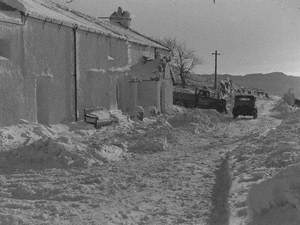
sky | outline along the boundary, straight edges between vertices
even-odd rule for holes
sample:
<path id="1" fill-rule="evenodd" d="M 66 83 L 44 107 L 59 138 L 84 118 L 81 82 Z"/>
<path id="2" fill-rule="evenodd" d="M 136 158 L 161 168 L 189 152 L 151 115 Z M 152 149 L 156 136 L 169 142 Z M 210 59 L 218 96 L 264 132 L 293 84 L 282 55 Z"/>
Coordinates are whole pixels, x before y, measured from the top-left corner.
<path id="1" fill-rule="evenodd" d="M 254 73 L 265 73 L 279 71 L 291 75 L 300 76 L 300 0 L 217 0 L 215 5 L 212 0 L 74 0 L 69 6 L 96 16 L 108 16 L 119 6 L 131 13 L 133 18 L 132 27 L 149 36 L 158 38 L 171 37 L 185 43 L 188 48 L 193 49 L 203 62 L 193 70 L 202 74 L 214 72 L 214 57 L 210 54 L 217 49 L 221 54 L 218 60 L 218 72 L 239 75 Z M 65 0 L 56 0 L 62 2 Z"/>

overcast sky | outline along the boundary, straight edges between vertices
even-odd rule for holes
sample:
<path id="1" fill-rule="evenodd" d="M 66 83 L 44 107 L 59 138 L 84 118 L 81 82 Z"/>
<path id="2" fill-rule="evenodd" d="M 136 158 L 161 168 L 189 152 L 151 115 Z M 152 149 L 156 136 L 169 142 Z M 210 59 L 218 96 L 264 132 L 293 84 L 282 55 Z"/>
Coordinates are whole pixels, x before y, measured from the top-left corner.
<path id="1" fill-rule="evenodd" d="M 132 13 L 133 17 L 132 27 L 150 36 L 157 37 L 173 37 L 185 42 L 188 47 L 195 50 L 198 56 L 202 59 L 203 63 L 194 70 L 199 73 L 213 73 L 214 69 L 214 60 L 210 53 L 218 49 L 221 53 L 219 61 L 219 73 L 243 74 L 261 72 L 265 73 L 275 71 L 280 71 L 292 75 L 300 76 L 300 0 L 216 0 L 216 4 L 213 4 L 213 0 L 76 0 L 68 6 L 82 10 L 95 16 L 109 16 L 111 12 L 120 6 Z"/>

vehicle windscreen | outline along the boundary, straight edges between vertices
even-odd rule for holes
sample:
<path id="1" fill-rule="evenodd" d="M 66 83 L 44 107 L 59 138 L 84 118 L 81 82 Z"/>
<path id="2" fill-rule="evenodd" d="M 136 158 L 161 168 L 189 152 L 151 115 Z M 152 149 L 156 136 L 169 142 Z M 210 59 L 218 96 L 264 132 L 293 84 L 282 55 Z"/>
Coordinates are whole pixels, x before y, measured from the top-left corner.
<path id="1" fill-rule="evenodd" d="M 251 101 L 251 99 L 249 98 L 242 97 L 244 98 L 237 98 L 237 101 Z"/>
<path id="2" fill-rule="evenodd" d="M 235 100 L 235 104 L 240 105 L 250 105 L 254 104 L 254 99 L 250 97 L 237 97 Z"/>
<path id="3" fill-rule="evenodd" d="M 199 96 L 202 97 L 210 97 L 210 93 L 208 91 L 204 91 L 200 90 L 199 92 Z"/>

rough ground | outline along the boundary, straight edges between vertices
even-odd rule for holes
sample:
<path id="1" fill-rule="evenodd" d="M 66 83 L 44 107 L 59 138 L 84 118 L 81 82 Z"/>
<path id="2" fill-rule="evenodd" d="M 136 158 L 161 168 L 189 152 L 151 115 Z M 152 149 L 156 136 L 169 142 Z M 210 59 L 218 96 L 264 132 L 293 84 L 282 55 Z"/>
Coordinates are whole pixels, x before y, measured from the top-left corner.
<path id="1" fill-rule="evenodd" d="M 234 121 L 229 114 L 225 116 L 209 110 L 182 110 L 167 121 L 163 118 L 156 120 L 147 120 L 142 123 L 134 123 L 124 120 L 119 126 L 96 131 L 88 125 L 77 124 L 46 127 L 37 125 L 25 124 L 1 130 L 0 175 L 0 225 L 20 224 L 49 225 L 103 225 L 110 224 L 169 225 L 182 224 L 187 225 L 242 224 L 250 219 L 248 214 L 249 208 L 246 200 L 252 184 L 257 181 L 266 179 L 279 170 L 278 165 L 289 165 L 291 161 L 281 164 L 281 153 L 269 149 L 278 149 L 288 143 L 296 148 L 293 153 L 285 154 L 287 158 L 294 157 L 299 145 L 290 139 L 289 120 L 285 118 L 272 117 L 270 111 L 278 100 L 259 100 L 259 116 L 256 121 L 244 117 Z M 259 221 L 260 211 L 250 218 Z M 287 136 L 282 137 L 282 129 Z M 286 141 L 276 141 L 280 138 Z M 261 151 L 269 153 L 263 155 Z"/>
<path id="2" fill-rule="evenodd" d="M 291 110 L 284 103 L 279 102 L 271 112 L 264 114 L 278 126 L 256 135 L 249 135 L 230 155 L 230 161 L 233 181 L 230 193 L 231 215 L 230 224 L 237 225 L 249 224 L 254 225 L 293 225 L 300 224 L 300 215 L 299 211 L 300 201 L 300 182 L 299 178 L 300 140 L 299 136 L 300 118 L 300 112 Z"/>

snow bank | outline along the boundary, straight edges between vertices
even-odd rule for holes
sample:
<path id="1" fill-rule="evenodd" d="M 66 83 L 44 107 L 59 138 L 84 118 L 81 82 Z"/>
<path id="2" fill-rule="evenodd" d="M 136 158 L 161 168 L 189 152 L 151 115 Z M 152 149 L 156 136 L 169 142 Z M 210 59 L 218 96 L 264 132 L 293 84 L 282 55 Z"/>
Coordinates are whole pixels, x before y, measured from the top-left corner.
<path id="1" fill-rule="evenodd" d="M 167 137 L 157 137 L 153 138 L 149 137 L 140 137 L 136 142 L 129 146 L 129 150 L 130 152 L 139 153 L 153 153 L 165 151 L 167 150 L 169 146 L 168 142 Z"/>
<path id="2" fill-rule="evenodd" d="M 141 122 L 137 122 L 135 125 L 135 129 L 133 133 L 124 140 L 128 141 L 127 144 L 128 148 L 128 152 L 143 154 L 155 153 L 165 151 L 169 149 L 169 142 L 173 141 L 175 137 L 173 136 L 172 127 L 165 118 L 161 117 L 156 118 L 146 118 Z"/>
<path id="3" fill-rule="evenodd" d="M 13 126 L 6 127 L 0 128 L 0 145 L 1 151 L 3 151 L 11 149 L 15 149 L 21 146 L 28 145 L 29 145 L 35 142 L 44 138 L 55 138 L 55 131 L 49 127 L 34 123 L 30 123 L 24 120 L 22 120 L 20 124 Z"/>
<path id="4" fill-rule="evenodd" d="M 171 116 L 173 115 L 174 116 L 177 114 L 182 114 L 188 111 L 188 109 L 184 107 L 176 105 L 172 105 L 170 108 L 170 110 L 166 113 Z"/>
<path id="5" fill-rule="evenodd" d="M 250 219 L 254 225 L 264 224 L 281 225 L 288 224 L 286 225 L 300 224 L 300 175 L 300 164 L 296 164 L 289 167 L 279 173 L 272 178 L 255 185 L 251 189 L 248 196 L 248 207 Z"/>
<path id="6" fill-rule="evenodd" d="M 219 113 L 214 110 L 198 109 L 194 109 L 192 110 L 188 110 L 183 113 L 179 113 L 177 114 L 173 117 L 169 119 L 169 123 L 175 128 L 184 127 L 191 129 L 193 129 L 194 133 L 199 133 L 216 130 L 218 128 L 219 128 L 220 123 L 224 122 L 225 120 L 224 115 L 223 115 Z"/>
<path id="7" fill-rule="evenodd" d="M 277 118 L 284 119 L 282 118 L 287 118 L 291 112 L 292 113 L 295 112 L 297 108 L 294 107 L 289 105 L 285 100 L 281 99 L 277 101 L 276 101 L 274 106 L 272 110 L 271 111 L 273 116 Z"/>
<path id="8" fill-rule="evenodd" d="M 117 119 L 118 121 L 118 129 L 121 130 L 126 130 L 133 129 L 134 125 L 134 121 L 132 121 L 129 117 L 129 116 L 123 114 L 122 111 L 118 110 L 110 110 L 110 115 Z"/>
<path id="9" fill-rule="evenodd" d="M 60 168 L 65 168 L 71 166 L 78 166 L 85 167 L 88 163 L 88 158 L 85 153 L 85 146 L 78 145 L 74 146 L 70 144 L 61 143 L 58 141 L 49 138 L 37 141 L 30 145 L 22 146 L 16 149 L 8 151 L 0 152 L 0 168 L 4 170 L 9 170 L 20 169 L 24 170 L 31 169 Z"/>
<path id="10" fill-rule="evenodd" d="M 117 146 L 113 145 L 103 145 L 100 150 L 101 151 L 95 151 L 95 154 L 100 157 L 108 161 L 119 161 L 127 156 L 126 151 L 127 153 L 127 148 L 124 152 L 125 148 L 123 149 Z M 126 147 L 125 145 L 124 147 Z"/>
<path id="11" fill-rule="evenodd" d="M 103 119 L 112 117 L 118 122 L 111 126 L 107 126 L 97 130 L 92 125 L 82 122 L 66 124 L 60 124 L 48 126 L 24 121 L 17 125 L 8 127 L 0 128 L 0 169 L 4 171 L 27 170 L 35 169 L 68 168 L 78 167 L 82 168 L 96 165 L 100 165 L 104 162 L 118 161 L 127 158 L 133 153 L 154 153 L 164 151 L 169 148 L 169 142 L 174 140 L 171 132 L 172 127 L 163 117 L 148 119 L 144 121 L 134 122 L 131 120 L 119 110 L 114 110 L 110 111 L 99 111 L 97 115 Z"/>
<path id="12" fill-rule="evenodd" d="M 74 143 L 67 141 L 66 137 L 61 137 L 57 139 L 46 138 L 48 139 L 42 139 L 29 145 L 22 146 L 16 149 L 0 152 L 0 169 L 5 171 L 37 169 L 58 168 L 63 168 L 78 167 L 83 168 L 95 165 L 100 165 L 104 162 L 109 161 L 118 161 L 127 156 L 127 151 L 126 146 L 119 147 L 114 145 L 100 145 L 95 148 L 88 145 L 88 143 Z"/>
<path id="13" fill-rule="evenodd" d="M 92 125 L 82 122 L 67 124 L 60 124 L 49 126 L 28 122 L 23 120 L 20 124 L 13 126 L 0 128 L 0 169 L 7 171 L 15 170 L 19 170 L 57 168 L 80 167 L 85 167 L 103 163 L 103 161 L 117 161 L 123 159 L 127 154 L 127 146 L 121 144 L 117 146 L 112 143 L 106 143 L 105 139 L 117 133 L 125 133 L 133 129 L 134 123 L 128 117 L 124 115 L 118 110 L 113 110 L 106 114 L 101 114 L 102 117 L 112 116 L 119 122 L 114 126 L 109 126 L 99 130 L 94 129 Z M 97 143 L 93 140 L 98 140 Z"/>
<path id="14" fill-rule="evenodd" d="M 17 225 L 24 224 L 21 218 L 19 218 L 19 217 L 7 214 L 2 214 L 1 212 L 0 217 L 0 225 Z"/>

